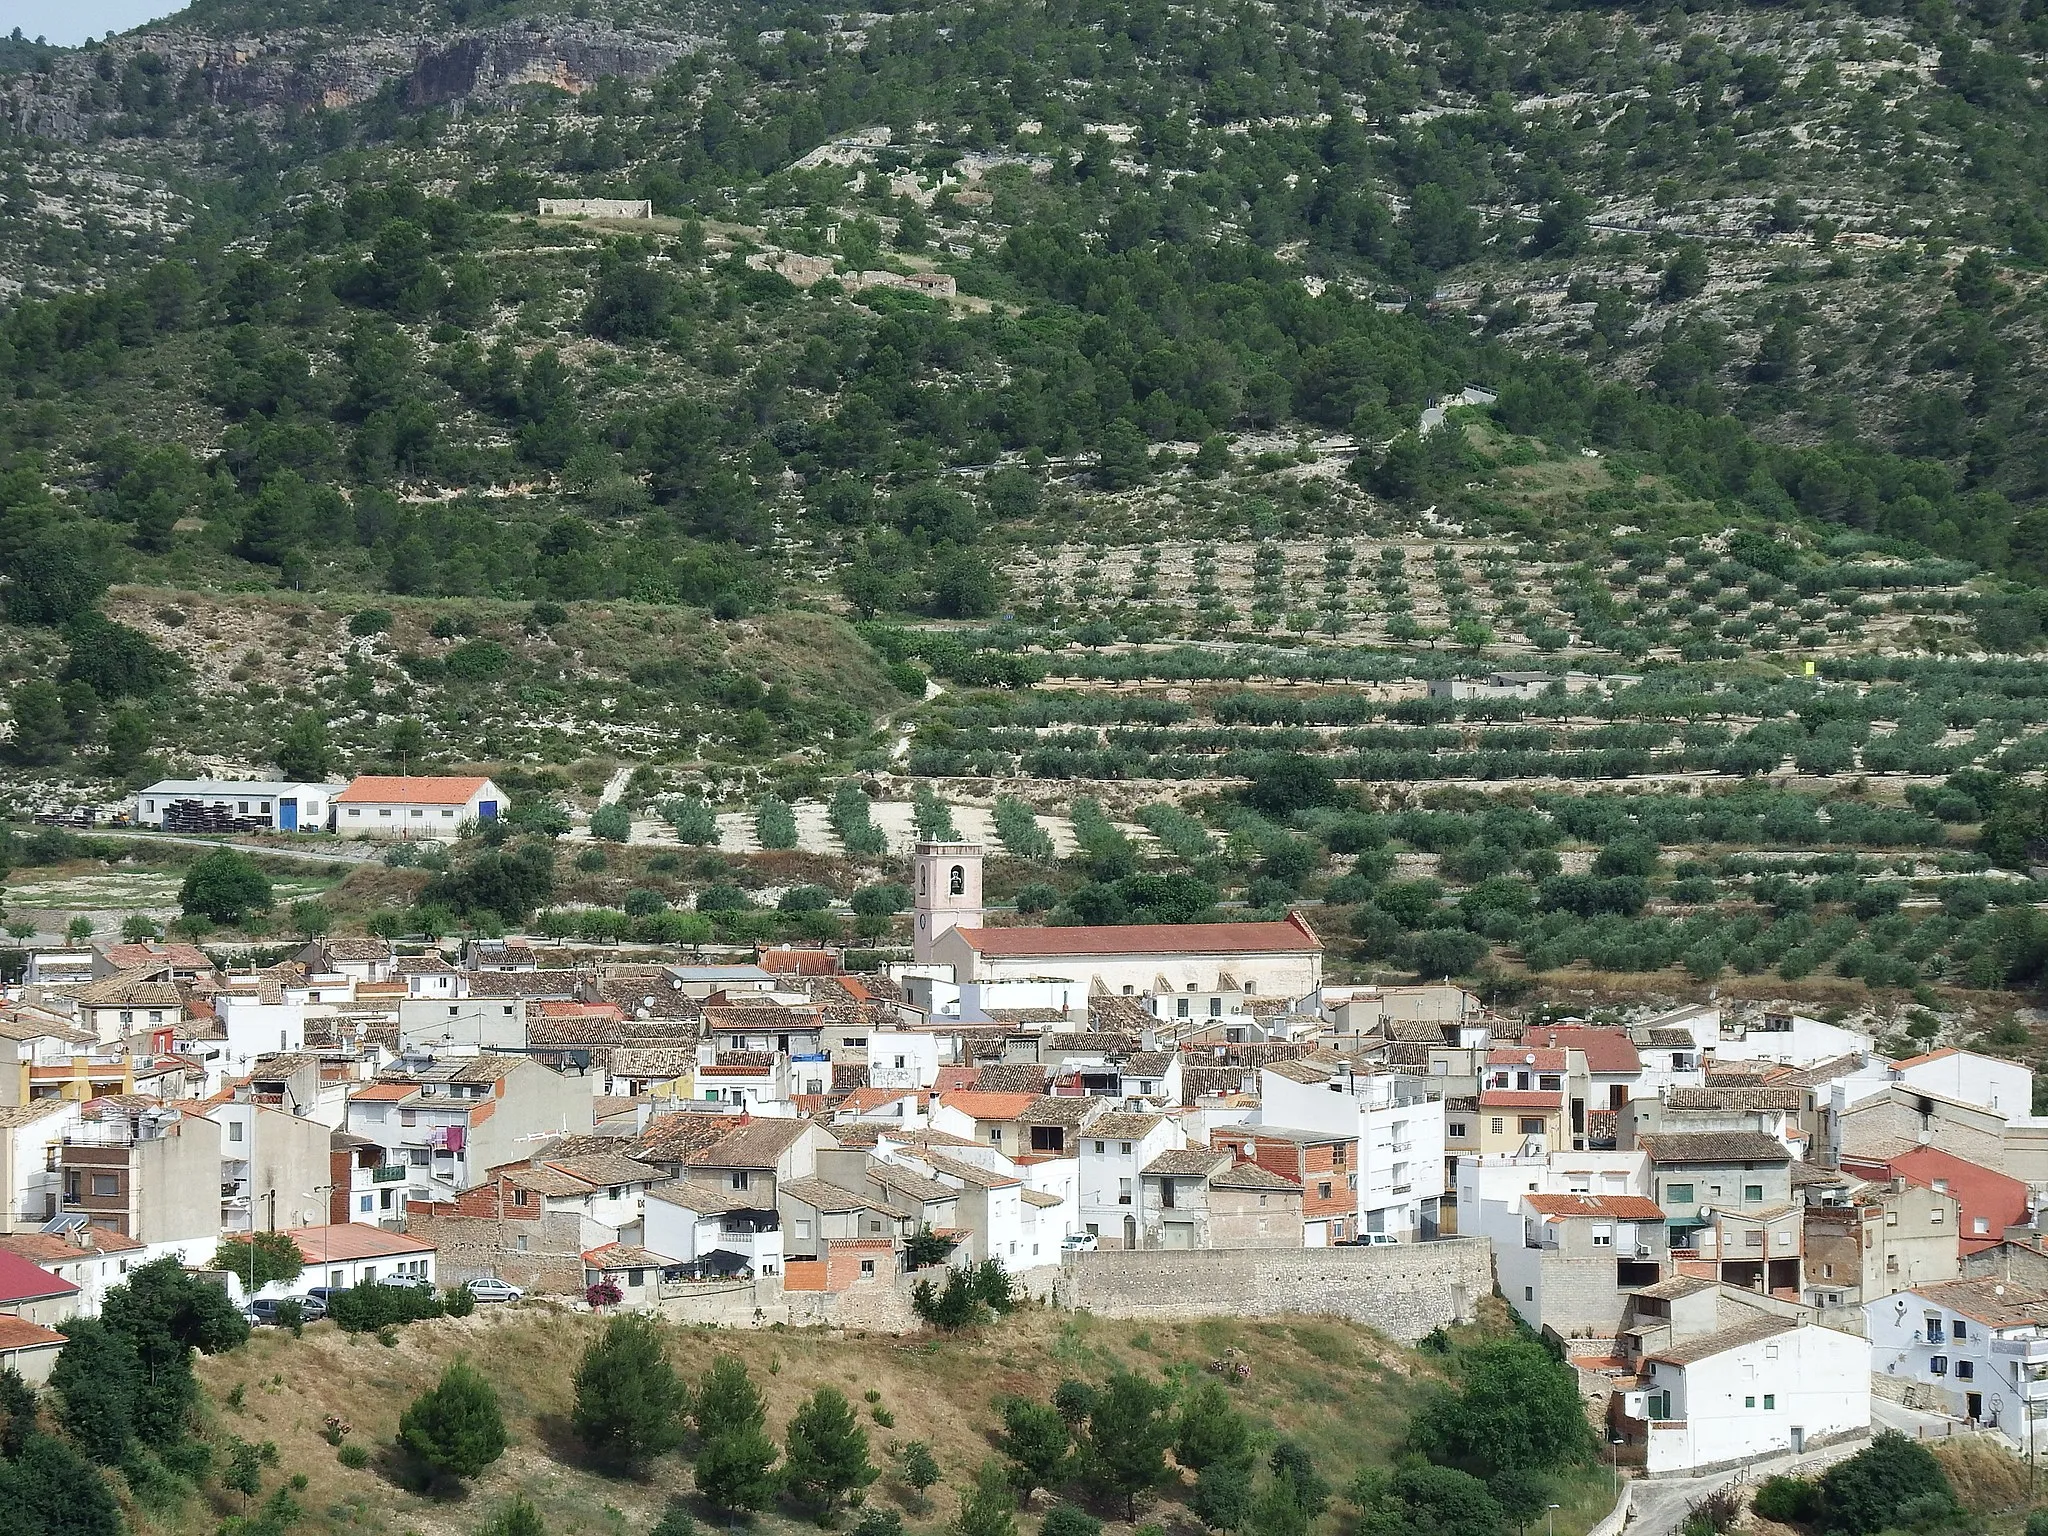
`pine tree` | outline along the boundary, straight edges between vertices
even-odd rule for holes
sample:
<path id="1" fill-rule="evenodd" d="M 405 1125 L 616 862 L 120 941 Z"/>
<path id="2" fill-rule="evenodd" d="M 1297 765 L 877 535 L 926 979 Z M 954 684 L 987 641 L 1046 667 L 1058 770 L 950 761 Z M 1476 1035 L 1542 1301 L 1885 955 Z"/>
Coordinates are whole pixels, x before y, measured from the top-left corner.
<path id="1" fill-rule="evenodd" d="M 536 1508 L 525 1496 L 518 1495 L 479 1530 L 478 1536 L 546 1536 L 546 1529 Z"/>
<path id="2" fill-rule="evenodd" d="M 1119 1371 L 1094 1395 L 1082 1450 L 1088 1478 L 1103 1494 L 1123 1500 L 1127 1519 L 1135 1521 L 1138 1498 L 1164 1482 L 1169 1474 L 1163 1456 L 1173 1437 L 1174 1423 L 1167 1411 L 1171 1401 L 1171 1389 Z"/>
<path id="3" fill-rule="evenodd" d="M 1066 1422 L 1054 1407 L 1013 1397 L 1002 1404 L 1003 1429 L 997 1438 L 997 1447 L 1010 1459 L 1009 1476 L 1017 1495 L 1027 1502 L 1036 1488 L 1056 1489 L 1064 1479 L 1072 1439 Z"/>
<path id="4" fill-rule="evenodd" d="M 774 1444 L 760 1428 L 727 1431 L 703 1443 L 692 1469 L 699 1493 L 716 1508 L 727 1511 L 763 1510 L 775 1497 L 783 1479 L 774 1464 L 777 1453 Z"/>
<path id="5" fill-rule="evenodd" d="M 970 1489 L 963 1494 L 959 1513 L 950 1528 L 950 1536 L 1015 1536 L 1015 1497 L 1008 1474 L 1000 1461 L 992 1458 L 983 1462 Z"/>
<path id="6" fill-rule="evenodd" d="M 1212 1464 L 1242 1456 L 1249 1439 L 1249 1425 L 1231 1402 L 1228 1391 L 1219 1380 L 1207 1379 L 1196 1386 L 1183 1402 L 1177 1423 L 1174 1447 L 1175 1459 L 1181 1467 L 1198 1474 Z"/>
<path id="7" fill-rule="evenodd" d="M 660 1329 L 646 1316 L 628 1313 L 610 1320 L 603 1335 L 588 1346 L 574 1377 L 575 1402 L 571 1418 L 572 1428 L 599 1461 L 618 1470 L 629 1470 L 673 1448 L 681 1439 L 689 1395 L 666 1356 Z"/>
<path id="8" fill-rule="evenodd" d="M 325 779 L 332 765 L 332 751 L 329 744 L 325 723 L 317 713 L 309 710 L 299 713 L 284 733 L 274 754 L 274 760 L 285 779 L 298 782 L 317 782 Z"/>
<path id="9" fill-rule="evenodd" d="M 487 1381 L 460 1359 L 446 1368 L 436 1386 L 416 1398 L 401 1417 L 398 1440 L 436 1475 L 471 1479 L 501 1456 L 508 1442 L 496 1393 Z"/>
<path id="10" fill-rule="evenodd" d="M 819 1387 L 792 1417 L 786 1433 L 785 1474 L 789 1488 L 799 1500 L 827 1516 L 851 1495 L 873 1482 L 878 1474 L 868 1458 L 868 1438 L 844 1395 L 833 1387 Z"/>

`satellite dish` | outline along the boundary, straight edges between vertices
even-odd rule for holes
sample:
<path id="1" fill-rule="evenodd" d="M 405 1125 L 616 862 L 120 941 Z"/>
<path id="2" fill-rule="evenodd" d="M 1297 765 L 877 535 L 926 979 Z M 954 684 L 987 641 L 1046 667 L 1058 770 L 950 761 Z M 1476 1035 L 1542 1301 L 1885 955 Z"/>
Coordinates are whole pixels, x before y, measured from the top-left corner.
<path id="1" fill-rule="evenodd" d="M 1713 1211 L 1711 1207 L 1707 1205 L 1700 1205 L 1697 1211 L 1697 1217 L 1702 1221 L 1710 1220 L 1713 1215 Z"/>
<path id="2" fill-rule="evenodd" d="M 1525 1054 L 1525 1065 L 1535 1066 L 1537 1059 L 1535 1053 L 1532 1051 Z"/>

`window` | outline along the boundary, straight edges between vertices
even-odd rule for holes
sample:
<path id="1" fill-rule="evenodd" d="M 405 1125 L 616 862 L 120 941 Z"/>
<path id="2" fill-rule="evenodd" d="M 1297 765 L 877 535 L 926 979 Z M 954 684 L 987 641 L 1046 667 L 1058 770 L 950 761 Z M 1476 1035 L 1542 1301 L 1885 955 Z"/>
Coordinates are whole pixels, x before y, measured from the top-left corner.
<path id="1" fill-rule="evenodd" d="M 1938 1376 L 1947 1374 L 1949 1362 L 1945 1355 L 1935 1355 L 1930 1358 L 1929 1367 L 1931 1373 Z"/>
<path id="2" fill-rule="evenodd" d="M 514 1191 L 514 1207 L 526 1207 L 529 1203 L 529 1191 L 522 1188 Z"/>
<path id="3" fill-rule="evenodd" d="M 1940 1206 L 1930 1209 L 1929 1216 L 1930 1224 L 1939 1225 L 1944 1223 L 1944 1211 Z"/>
<path id="4" fill-rule="evenodd" d="M 1133 1149 L 1132 1143 L 1128 1141 L 1119 1142 L 1120 1152 L 1124 1155 L 1130 1155 Z"/>
<path id="5" fill-rule="evenodd" d="M 1966 1319 L 1958 1318 L 1954 1322 L 1952 1328 L 1953 1337 L 1959 1341 L 1968 1337 Z"/>
<path id="6" fill-rule="evenodd" d="M 1328 1181 L 1323 1181 L 1318 1184 L 1318 1197 L 1326 1200 L 1332 1197 L 1332 1183 Z"/>
<path id="7" fill-rule="evenodd" d="M 117 1175 L 95 1173 L 90 1176 L 90 1191 L 93 1198 L 118 1198 L 120 1181 Z"/>
<path id="8" fill-rule="evenodd" d="M 730 1172 L 729 1187 L 735 1191 L 746 1191 L 750 1188 L 751 1176 L 749 1170 L 733 1170 Z"/>
<path id="9" fill-rule="evenodd" d="M 423 819 L 425 811 L 421 808 L 412 808 L 409 814 L 412 819 Z"/>
<path id="10" fill-rule="evenodd" d="M 228 1124 L 229 1142 L 241 1142 L 244 1138 L 244 1125 L 238 1121 L 233 1121 Z"/>
<path id="11" fill-rule="evenodd" d="M 1533 1302 L 1533 1287 L 1525 1286 L 1524 1291 L 1525 1301 Z"/>
<path id="12" fill-rule="evenodd" d="M 1183 997 L 1176 1000 L 1176 1017 L 1184 1019 L 1190 1017 L 1191 1007 L 1189 999 Z"/>
<path id="13" fill-rule="evenodd" d="M 875 1259 L 862 1259 L 861 1264 L 861 1277 L 866 1278 L 871 1278 L 876 1274 Z"/>
<path id="14" fill-rule="evenodd" d="M 1756 1397 L 1753 1395 L 1746 1395 L 1744 1401 L 1745 1408 L 1756 1408 Z"/>
<path id="15" fill-rule="evenodd" d="M 1691 1205 L 1694 1200 L 1693 1187 L 1691 1183 L 1673 1183 L 1666 1186 L 1666 1203 L 1670 1205 Z"/>
<path id="16" fill-rule="evenodd" d="M 1594 1247 L 1602 1247 L 1613 1246 L 1613 1228 L 1608 1225 L 1595 1225 L 1592 1229 L 1592 1242 Z"/>
<path id="17" fill-rule="evenodd" d="M 1001 1139 L 1001 1126 L 989 1126 L 988 1133 L 988 1138 L 991 1144 L 1000 1145 Z"/>
<path id="18" fill-rule="evenodd" d="M 1118 1182 L 1119 1191 L 1117 1204 L 1128 1205 L 1132 1203 L 1132 1181 L 1128 1178 L 1120 1178 Z"/>
<path id="19" fill-rule="evenodd" d="M 1972 1223 L 1973 1235 L 1988 1235 L 1988 1219 L 1984 1217 L 1975 1217 Z"/>
<path id="20" fill-rule="evenodd" d="M 1970 1380 L 1974 1378 L 1974 1362 L 1966 1359 L 1959 1359 L 1955 1366 L 1955 1374 L 1958 1380 Z"/>
<path id="21" fill-rule="evenodd" d="M 1887 1227 L 1896 1227 L 1899 1223 L 1899 1216 L 1897 1211 L 1893 1210 L 1888 1210 L 1885 1215 L 1885 1223 Z"/>
<path id="22" fill-rule="evenodd" d="M 644 1268 L 633 1268 L 628 1271 L 628 1283 L 630 1287 L 641 1287 L 644 1282 Z"/>
<path id="23" fill-rule="evenodd" d="M 1527 1136 L 1544 1134 L 1545 1122 L 1542 1117 L 1523 1116 L 1518 1118 L 1518 1126 L 1520 1134 Z"/>
<path id="24" fill-rule="evenodd" d="M 1752 1230 L 1744 1233 L 1744 1247 L 1749 1248 L 1764 1248 L 1764 1233 L 1760 1230 Z"/>
<path id="25" fill-rule="evenodd" d="M 359 1210 L 364 1213 L 371 1213 L 374 1208 L 372 1195 L 364 1192 L 359 1201 Z"/>
<path id="26" fill-rule="evenodd" d="M 1947 1179 L 1943 1178 L 1938 1178 L 1933 1181 L 1932 1187 L 1935 1192 L 1945 1194 L 1949 1193 L 1949 1184 Z"/>
<path id="27" fill-rule="evenodd" d="M 965 895 L 965 877 L 964 868 L 958 864 L 951 867 L 949 878 L 949 894 L 955 896 Z"/>
<path id="28" fill-rule="evenodd" d="M 1493 1134 L 1501 1134 L 1504 1130 L 1504 1117 L 1491 1117 L 1490 1129 Z"/>
<path id="29" fill-rule="evenodd" d="M 1454 1139 L 1465 1139 L 1468 1134 L 1466 1122 L 1448 1122 L 1446 1129 L 1448 1136 Z"/>
<path id="30" fill-rule="evenodd" d="M 1539 1085 L 1541 1090 L 1550 1092 L 1561 1091 L 1561 1078 L 1555 1074 L 1544 1074 L 1539 1077 Z"/>
<path id="31" fill-rule="evenodd" d="M 1098 1155 L 1104 1154 L 1106 1150 L 1106 1145 L 1104 1141 L 1097 1139 L 1094 1143 L 1094 1152 Z"/>
<path id="32" fill-rule="evenodd" d="M 812 1224 L 808 1218 L 797 1218 L 794 1223 L 795 1231 L 795 1237 L 799 1240 L 809 1240 L 811 1236 Z"/>
<path id="33" fill-rule="evenodd" d="M 1765 1410 L 1775 1410 L 1775 1394 L 1764 1394 L 1763 1399 L 1763 1406 Z"/>
<path id="34" fill-rule="evenodd" d="M 1759 1184 L 1744 1184 L 1743 1197 L 1745 1203 L 1760 1203 L 1763 1198 L 1763 1186 Z"/>
<path id="35" fill-rule="evenodd" d="M 1222 998 L 1213 996 L 1209 1001 L 1209 1016 L 1213 1018 L 1222 1016 Z"/>

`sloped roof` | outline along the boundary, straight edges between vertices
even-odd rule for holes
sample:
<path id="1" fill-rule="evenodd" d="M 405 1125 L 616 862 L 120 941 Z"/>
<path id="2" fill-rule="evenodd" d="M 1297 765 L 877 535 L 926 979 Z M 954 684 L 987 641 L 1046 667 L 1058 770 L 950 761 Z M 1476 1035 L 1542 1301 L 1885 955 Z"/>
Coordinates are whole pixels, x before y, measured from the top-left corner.
<path id="1" fill-rule="evenodd" d="M 1589 1072 L 1599 1074 L 1625 1074 L 1641 1071 L 1641 1061 L 1636 1045 L 1624 1029 L 1592 1026 L 1532 1026 L 1524 1030 L 1524 1046 L 1578 1050 L 1584 1055 Z"/>
<path id="2" fill-rule="evenodd" d="M 683 1159 L 688 1166 L 772 1169 L 783 1154 L 813 1128 L 813 1123 L 802 1118 L 759 1119 L 729 1131 L 708 1145 L 688 1152 Z"/>
<path id="3" fill-rule="evenodd" d="M 953 930 L 976 952 L 995 958 L 1051 958 L 1100 955 L 1321 953 L 1321 941 L 1297 914 L 1285 921 L 1107 926 L 985 928 Z"/>
<path id="4" fill-rule="evenodd" d="M 1195 1176 L 1206 1177 L 1221 1164 L 1229 1161 L 1229 1153 L 1204 1147 L 1190 1147 L 1183 1149 L 1172 1149 L 1159 1153 L 1141 1172 L 1148 1176 Z"/>
<path id="5" fill-rule="evenodd" d="M 343 804 L 406 804 L 441 805 L 462 804 L 492 781 L 482 776 L 425 776 L 359 775 L 333 800 Z"/>
<path id="6" fill-rule="evenodd" d="M 1524 1203 L 1541 1215 L 1548 1217 L 1605 1217 L 1619 1220 L 1659 1222 L 1665 1217 L 1663 1211 L 1654 1201 L 1640 1195 L 1591 1195 L 1530 1193 L 1522 1196 Z"/>
<path id="7" fill-rule="evenodd" d="M 809 1178 L 783 1181 L 777 1188 L 778 1200 L 785 1196 L 826 1213 L 854 1211 L 867 1211 L 885 1215 L 896 1220 L 904 1219 L 900 1214 L 861 1194 L 844 1189 L 823 1179 Z"/>
<path id="8" fill-rule="evenodd" d="M 36 1263 L 13 1252 L 0 1248 L 0 1305 L 10 1305 L 75 1294 L 80 1290 L 74 1283 L 56 1276 Z M 78 1250 L 79 1256 L 84 1256 L 84 1250 Z"/>
<path id="9" fill-rule="evenodd" d="M 1214 1187 L 1249 1190 L 1264 1192 L 1298 1193 L 1303 1186 L 1255 1163 L 1246 1162 L 1236 1164 L 1211 1176 L 1209 1182 Z"/>
<path id="10" fill-rule="evenodd" d="M 290 1229 L 288 1234 L 298 1246 L 305 1264 L 315 1265 L 336 1260 L 348 1261 L 435 1252 L 438 1245 L 431 1242 L 360 1223 L 349 1222 Z"/>
<path id="11" fill-rule="evenodd" d="M 1777 1139 L 1761 1132 L 1664 1132 L 1640 1137 L 1640 1143 L 1648 1152 L 1653 1163 L 1791 1162 L 1791 1153 Z"/>
<path id="12" fill-rule="evenodd" d="M 943 1105 L 965 1114 L 978 1121 L 1014 1121 L 1025 1115 L 1034 1106 L 1037 1096 L 1027 1092 L 985 1092 L 970 1090 L 948 1093 L 940 1101 Z"/>
<path id="13" fill-rule="evenodd" d="M 1791 1331 L 1799 1325 L 1791 1319 L 1759 1315 L 1712 1333 L 1679 1340 L 1661 1350 L 1646 1353 L 1645 1358 L 1662 1363 L 1687 1365 L 1709 1359 L 1741 1346 L 1759 1342 Z"/>

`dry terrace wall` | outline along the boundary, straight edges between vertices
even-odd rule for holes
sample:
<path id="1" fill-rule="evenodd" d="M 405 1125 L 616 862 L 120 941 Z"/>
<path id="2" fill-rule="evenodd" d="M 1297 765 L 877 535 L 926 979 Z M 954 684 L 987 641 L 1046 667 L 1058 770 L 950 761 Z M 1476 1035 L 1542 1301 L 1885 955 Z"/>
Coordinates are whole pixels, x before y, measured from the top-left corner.
<path id="1" fill-rule="evenodd" d="M 1437 1327 L 1468 1319 L 1477 1300 L 1494 1289 L 1489 1248 L 1483 1239 L 1463 1238 L 1416 1244 L 1291 1250 L 1105 1251 L 1076 1254 L 1057 1291 L 1060 1303 L 1116 1318 L 1205 1315 L 1268 1316 L 1289 1313 L 1339 1315 L 1367 1324 L 1402 1342 L 1413 1342 Z"/>

